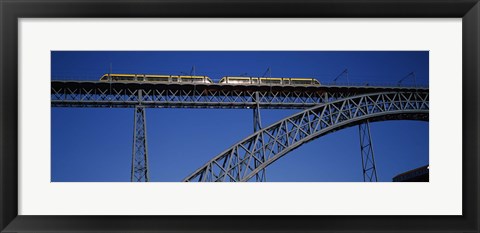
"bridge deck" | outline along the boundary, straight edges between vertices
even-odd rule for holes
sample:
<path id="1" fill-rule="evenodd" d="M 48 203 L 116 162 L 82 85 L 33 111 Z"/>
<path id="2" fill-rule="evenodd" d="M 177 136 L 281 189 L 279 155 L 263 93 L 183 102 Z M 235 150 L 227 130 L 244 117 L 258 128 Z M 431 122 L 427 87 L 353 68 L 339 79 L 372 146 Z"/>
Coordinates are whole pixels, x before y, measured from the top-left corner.
<path id="1" fill-rule="evenodd" d="M 269 85 L 244 85 L 173 83 L 168 84 L 162 83 L 146 83 L 132 82 L 112 83 L 93 81 L 51 81 L 51 99 L 52 107 L 122 107 L 126 108 L 141 104 L 147 107 L 163 108 L 167 107 L 188 108 L 253 108 L 258 103 L 261 108 L 303 108 L 312 106 L 339 98 L 362 94 L 384 92 L 428 92 L 428 88 L 372 86 L 291 86 Z"/>

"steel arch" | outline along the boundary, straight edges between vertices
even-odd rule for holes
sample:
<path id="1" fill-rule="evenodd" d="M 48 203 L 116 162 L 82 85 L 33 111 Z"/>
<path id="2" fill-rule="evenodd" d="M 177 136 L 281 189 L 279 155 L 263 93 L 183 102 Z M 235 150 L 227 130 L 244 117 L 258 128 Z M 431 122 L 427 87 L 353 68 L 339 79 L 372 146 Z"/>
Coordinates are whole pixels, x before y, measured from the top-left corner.
<path id="1" fill-rule="evenodd" d="M 212 159 L 185 179 L 186 182 L 243 182 L 248 181 L 270 164 L 292 150 L 309 141 L 321 136 L 349 126 L 354 125 L 366 120 L 375 121 L 402 119 L 411 119 L 428 121 L 429 103 L 429 92 L 384 92 L 350 97 L 322 104 L 285 118 L 249 136 Z"/>

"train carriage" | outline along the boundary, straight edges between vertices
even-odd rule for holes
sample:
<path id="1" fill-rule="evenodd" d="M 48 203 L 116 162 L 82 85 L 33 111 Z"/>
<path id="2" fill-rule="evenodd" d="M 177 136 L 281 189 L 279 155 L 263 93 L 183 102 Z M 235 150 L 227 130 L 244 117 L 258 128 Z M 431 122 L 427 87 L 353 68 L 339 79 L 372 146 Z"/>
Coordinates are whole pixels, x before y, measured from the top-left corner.
<path id="1" fill-rule="evenodd" d="M 213 84 L 214 82 L 207 76 L 164 75 L 142 74 L 104 74 L 99 81 L 104 82 L 128 82 L 151 83 L 192 83 Z M 218 84 L 251 85 L 273 85 L 296 86 L 321 86 L 320 82 L 314 78 L 288 78 L 266 77 L 247 77 L 225 76 L 220 80 Z"/>
<path id="2" fill-rule="evenodd" d="M 203 83 L 210 84 L 214 82 L 207 76 L 190 76 L 168 75 L 161 75 L 139 74 L 104 74 L 99 81 L 104 82 L 134 82 L 157 83 Z"/>
<path id="3" fill-rule="evenodd" d="M 299 86 L 297 85 L 306 86 L 321 86 L 320 82 L 314 78 L 283 78 L 261 77 L 242 77 L 228 76 L 224 76 L 219 82 L 219 84 L 227 84 L 256 85 L 286 85 Z"/>

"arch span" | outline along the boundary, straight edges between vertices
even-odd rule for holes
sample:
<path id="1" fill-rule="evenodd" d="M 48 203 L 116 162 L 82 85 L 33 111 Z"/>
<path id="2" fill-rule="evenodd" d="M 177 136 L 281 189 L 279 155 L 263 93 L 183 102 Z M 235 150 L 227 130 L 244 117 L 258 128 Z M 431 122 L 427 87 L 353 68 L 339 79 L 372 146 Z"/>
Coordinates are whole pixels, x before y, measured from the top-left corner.
<path id="1" fill-rule="evenodd" d="M 400 120 L 404 119 L 428 121 L 429 113 L 429 92 L 387 92 L 385 93 L 377 93 L 354 96 L 322 104 L 285 118 L 249 136 L 218 155 L 183 180 L 189 182 L 244 182 L 254 178 L 257 173 L 289 152 L 309 141 L 324 135 L 359 123 L 367 119 L 371 121 Z"/>

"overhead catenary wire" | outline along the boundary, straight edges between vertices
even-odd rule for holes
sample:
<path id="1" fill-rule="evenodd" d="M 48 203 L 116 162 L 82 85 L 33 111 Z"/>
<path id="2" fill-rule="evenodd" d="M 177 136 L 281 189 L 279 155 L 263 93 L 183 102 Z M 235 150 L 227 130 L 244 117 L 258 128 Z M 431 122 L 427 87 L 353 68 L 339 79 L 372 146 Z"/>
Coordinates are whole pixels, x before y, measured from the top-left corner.
<path id="1" fill-rule="evenodd" d="M 271 75 L 271 69 L 269 66 L 265 72 L 261 77 L 266 77 L 267 73 L 269 74 L 269 78 L 273 77 Z"/>
<path id="2" fill-rule="evenodd" d="M 109 70 L 108 81 L 109 79 L 109 99 L 111 98 L 112 92 L 112 80 L 111 76 L 112 72 L 112 63 L 110 63 Z"/>
<path id="3" fill-rule="evenodd" d="M 398 81 L 398 85 L 402 85 L 400 84 L 406 79 L 410 77 L 413 77 L 414 86 L 416 87 L 417 86 L 416 83 L 416 76 L 415 72 L 411 71 L 413 72 L 408 73 L 408 74 Z"/>
<path id="4" fill-rule="evenodd" d="M 347 85 L 349 85 L 348 69 L 346 67 L 340 74 L 335 77 L 333 81 L 335 85 L 336 83 L 336 81 L 345 74 L 347 82 Z"/>

